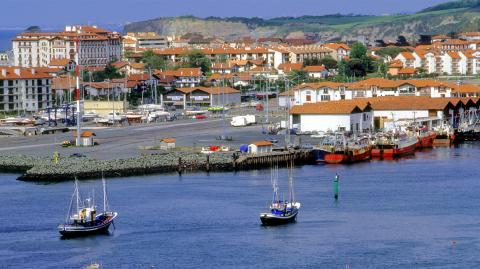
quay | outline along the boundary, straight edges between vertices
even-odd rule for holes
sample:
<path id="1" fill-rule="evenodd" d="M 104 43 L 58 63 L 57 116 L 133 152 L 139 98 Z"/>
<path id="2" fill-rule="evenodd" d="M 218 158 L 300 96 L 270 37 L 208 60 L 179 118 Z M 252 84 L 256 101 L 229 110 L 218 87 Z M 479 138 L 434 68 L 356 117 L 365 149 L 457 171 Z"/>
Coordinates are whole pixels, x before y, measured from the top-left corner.
<path id="1" fill-rule="evenodd" d="M 119 177 L 145 175 L 150 174 L 165 173 L 206 172 L 235 171 L 263 168 L 268 168 L 272 163 L 281 166 L 286 166 L 291 160 L 298 165 L 312 163 L 313 159 L 311 150 L 290 150 L 288 151 L 279 151 L 254 155 L 238 155 L 238 153 L 215 153 L 207 155 L 199 153 L 187 152 L 169 152 L 126 159 L 100 160 L 88 158 L 66 159 L 57 163 L 41 158 L 29 156 L 0 156 L 0 171 L 19 172 L 24 174 L 17 179 L 24 181 L 43 182 L 55 182 L 75 179 L 87 179 L 104 177 Z"/>

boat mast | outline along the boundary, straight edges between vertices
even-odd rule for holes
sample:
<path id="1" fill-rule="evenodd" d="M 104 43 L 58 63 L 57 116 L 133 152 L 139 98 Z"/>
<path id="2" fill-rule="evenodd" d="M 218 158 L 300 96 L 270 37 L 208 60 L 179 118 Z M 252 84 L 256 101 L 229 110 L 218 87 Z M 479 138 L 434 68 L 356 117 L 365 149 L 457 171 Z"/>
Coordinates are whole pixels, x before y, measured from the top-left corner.
<path id="1" fill-rule="evenodd" d="M 73 193 L 70 201 L 68 212 L 66 218 L 65 223 L 68 223 L 69 218 L 71 213 L 73 201 L 75 198 L 77 192 L 76 191 L 76 187 L 77 187 L 75 183 L 74 193 L 73 191 Z"/>
<path id="2" fill-rule="evenodd" d="M 80 203 L 79 190 L 78 185 L 78 181 L 76 177 L 75 179 L 75 188 L 76 204 L 76 212 L 78 213 L 80 209 L 79 205 Z"/>
<path id="3" fill-rule="evenodd" d="M 273 199 L 272 203 L 276 203 L 274 202 L 278 201 L 278 165 L 274 165 L 271 171 L 271 180 L 273 191 Z"/>
<path id="4" fill-rule="evenodd" d="M 293 168 L 294 164 L 293 157 L 290 161 L 288 176 L 289 176 L 289 193 L 290 203 L 294 204 L 293 203 L 295 198 L 294 199 L 293 180 Z"/>
<path id="5" fill-rule="evenodd" d="M 107 200 L 106 187 L 106 183 L 105 179 L 102 173 L 102 177 L 103 193 L 103 204 L 104 212 L 108 211 L 107 210 Z"/>

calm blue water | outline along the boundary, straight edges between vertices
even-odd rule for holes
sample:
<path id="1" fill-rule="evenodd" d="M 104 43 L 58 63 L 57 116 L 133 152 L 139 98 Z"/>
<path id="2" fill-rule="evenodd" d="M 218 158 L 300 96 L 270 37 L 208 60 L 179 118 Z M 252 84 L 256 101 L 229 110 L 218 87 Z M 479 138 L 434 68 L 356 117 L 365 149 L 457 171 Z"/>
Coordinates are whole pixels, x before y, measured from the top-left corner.
<path id="1" fill-rule="evenodd" d="M 479 173 L 480 145 L 470 144 L 460 148 L 440 149 L 418 153 L 416 157 L 397 161 L 374 162 L 348 166 L 302 166 L 295 171 L 297 197 L 302 207 L 297 223 L 281 227 L 263 228 L 257 215 L 264 210 L 271 195 L 269 170 L 237 173 L 172 175 L 161 175 L 133 178 L 119 178 L 108 180 L 111 206 L 120 213 L 113 235 L 61 241 L 55 227 L 64 219 L 73 188 L 71 182 L 46 185 L 18 182 L 13 174 L 0 174 L 0 268 L 79 268 L 96 261 L 104 268 L 219 268 L 450 268 L 480 268 L 480 182 Z M 341 175 L 340 200 L 335 203 L 332 198 L 332 178 L 337 171 Z M 87 181 L 80 184 L 86 190 L 96 186 L 96 193 L 101 194 L 100 181 Z M 286 183 L 286 171 L 281 169 L 282 183 Z"/>
<path id="2" fill-rule="evenodd" d="M 0 52 L 13 49 L 12 48 L 12 42 L 11 44 L 12 39 L 22 30 L 0 30 Z"/>

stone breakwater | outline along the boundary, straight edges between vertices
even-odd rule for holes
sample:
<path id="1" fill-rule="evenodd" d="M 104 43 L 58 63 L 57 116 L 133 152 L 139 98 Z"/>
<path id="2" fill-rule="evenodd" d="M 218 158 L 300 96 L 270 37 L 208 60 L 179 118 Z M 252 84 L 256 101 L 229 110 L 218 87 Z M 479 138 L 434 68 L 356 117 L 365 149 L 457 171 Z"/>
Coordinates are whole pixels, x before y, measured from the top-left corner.
<path id="1" fill-rule="evenodd" d="M 76 177 L 80 179 L 99 178 L 103 175 L 107 177 L 133 176 L 160 173 L 168 173 L 175 172 L 182 173 L 190 171 L 205 171 L 209 172 L 224 171 L 244 170 L 269 167 L 269 164 L 275 162 L 281 165 L 285 165 L 289 160 L 294 159 L 297 164 L 302 164 L 311 161 L 311 154 L 307 151 L 289 151 L 285 152 L 278 152 L 267 154 L 249 156 L 230 153 L 215 153 L 208 155 L 190 152 L 169 152 L 152 155 L 145 155 L 134 158 L 107 160 L 99 160 L 88 158 L 61 158 L 58 163 L 54 163 L 50 158 L 22 155 L 0 156 L 0 171 L 11 172 L 20 172 L 25 173 L 17 179 L 27 181 L 60 181 L 71 180 Z"/>

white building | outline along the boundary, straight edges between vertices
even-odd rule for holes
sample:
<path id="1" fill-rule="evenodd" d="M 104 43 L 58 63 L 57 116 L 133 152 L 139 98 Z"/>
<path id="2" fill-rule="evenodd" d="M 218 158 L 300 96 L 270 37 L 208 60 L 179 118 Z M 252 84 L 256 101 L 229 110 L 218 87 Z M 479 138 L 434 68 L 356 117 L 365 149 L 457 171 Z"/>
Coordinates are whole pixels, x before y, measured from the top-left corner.
<path id="1" fill-rule="evenodd" d="M 167 36 L 160 36 L 153 32 L 139 32 L 135 33 L 129 32 L 123 38 L 124 44 L 124 48 L 147 49 L 161 49 L 169 47 L 169 42 Z"/>
<path id="2" fill-rule="evenodd" d="M 256 154 L 267 153 L 272 152 L 273 148 L 273 143 L 269 141 L 255 141 L 257 142 L 252 142 L 248 147 L 248 152 L 251 154 Z"/>
<path id="3" fill-rule="evenodd" d="M 0 111 L 6 111 L 4 112 L 15 111 L 36 112 L 36 111 L 47 108 L 53 104 L 53 97 L 51 88 L 52 80 L 51 74 L 39 72 L 33 68 L 4 67 L 0 67 Z"/>
<path id="4" fill-rule="evenodd" d="M 121 54 L 122 50 L 121 43 L 121 38 L 119 33 L 101 29 L 94 26 L 67 26 L 63 32 L 25 32 L 18 35 L 12 40 L 14 60 L 14 65 L 24 67 L 45 67 L 49 66 L 50 62 L 55 59 L 64 59 L 75 60 L 75 56 L 77 52 L 76 42 L 78 39 L 79 55 L 79 64 L 85 66 L 103 66 L 110 62 L 121 59 Z"/>

